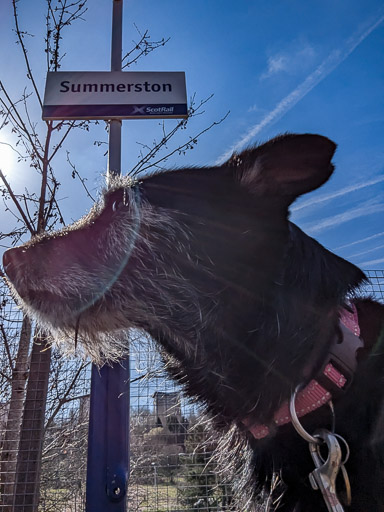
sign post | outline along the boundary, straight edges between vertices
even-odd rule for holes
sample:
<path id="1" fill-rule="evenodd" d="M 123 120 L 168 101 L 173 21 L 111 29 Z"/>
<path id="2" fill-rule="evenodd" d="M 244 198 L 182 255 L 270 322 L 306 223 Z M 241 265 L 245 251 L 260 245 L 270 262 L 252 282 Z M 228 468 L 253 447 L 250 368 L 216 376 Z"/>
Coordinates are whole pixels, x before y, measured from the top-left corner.
<path id="1" fill-rule="evenodd" d="M 122 119 L 146 119 L 187 118 L 188 114 L 186 95 L 185 74 L 181 72 L 122 72 L 122 20 L 123 0 L 113 0 L 111 72 L 50 72 L 47 76 L 42 116 L 44 120 L 104 119 L 109 121 L 108 184 L 114 176 L 121 174 L 121 137 Z M 86 512 L 126 512 L 126 507 L 129 470 L 129 388 L 130 381 L 129 358 L 113 366 L 104 365 L 100 370 L 93 364 L 92 371 L 88 446 Z"/>
<path id="2" fill-rule="evenodd" d="M 123 5 L 123 0 L 113 0 L 112 32 L 111 57 L 111 72 L 121 72 L 122 66 L 122 27 Z M 112 173 L 121 174 L 121 135 L 122 123 L 121 119 L 111 119 L 109 122 L 109 142 L 108 165 L 108 180 Z"/>
<path id="3" fill-rule="evenodd" d="M 129 473 L 130 383 L 130 369 L 129 356 L 121 364 L 112 366 L 106 365 L 99 370 L 96 366 L 92 365 L 88 445 L 87 477 L 86 494 L 86 512 L 125 512 Z M 122 51 L 122 14 L 123 0 L 113 0 L 112 40 L 111 57 L 111 71 L 121 71 Z M 112 119 L 109 123 L 108 183 L 113 175 L 121 173 L 121 131 L 122 123 L 121 119 Z"/>

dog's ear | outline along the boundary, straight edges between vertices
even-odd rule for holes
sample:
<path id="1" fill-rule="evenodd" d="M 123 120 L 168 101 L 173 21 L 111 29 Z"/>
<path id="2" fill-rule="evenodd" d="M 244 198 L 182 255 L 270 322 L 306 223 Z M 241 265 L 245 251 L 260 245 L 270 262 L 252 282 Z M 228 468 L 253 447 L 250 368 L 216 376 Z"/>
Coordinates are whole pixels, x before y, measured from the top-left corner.
<path id="1" fill-rule="evenodd" d="M 289 203 L 300 195 L 311 191 L 319 187 L 327 181 L 333 172 L 334 167 L 331 162 L 336 146 L 332 141 L 325 137 L 319 135 L 307 134 L 298 135 L 294 134 L 286 134 L 273 139 L 262 145 L 235 155 L 223 166 L 234 167 L 237 179 L 251 191 L 258 195 L 266 195 L 282 196 Z"/>

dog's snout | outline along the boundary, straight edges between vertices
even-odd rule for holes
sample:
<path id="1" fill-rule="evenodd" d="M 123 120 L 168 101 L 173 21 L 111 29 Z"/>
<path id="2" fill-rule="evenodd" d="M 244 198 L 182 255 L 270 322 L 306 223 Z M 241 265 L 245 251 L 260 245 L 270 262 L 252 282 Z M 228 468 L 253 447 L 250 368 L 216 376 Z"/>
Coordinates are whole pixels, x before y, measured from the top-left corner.
<path id="1" fill-rule="evenodd" d="M 3 267 L 6 274 L 11 281 L 15 280 L 17 272 L 17 268 L 22 264 L 24 250 L 20 248 L 13 248 L 7 250 L 3 255 Z"/>

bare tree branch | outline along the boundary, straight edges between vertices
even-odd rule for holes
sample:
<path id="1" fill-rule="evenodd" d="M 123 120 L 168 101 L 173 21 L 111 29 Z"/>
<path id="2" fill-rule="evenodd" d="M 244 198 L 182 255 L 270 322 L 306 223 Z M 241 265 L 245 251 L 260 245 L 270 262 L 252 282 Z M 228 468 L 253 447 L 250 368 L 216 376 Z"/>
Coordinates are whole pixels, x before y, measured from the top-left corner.
<path id="1" fill-rule="evenodd" d="M 150 36 L 147 29 L 142 35 L 135 23 L 134 25 L 137 31 L 140 36 L 140 39 L 137 43 L 133 41 L 134 45 L 132 49 L 123 56 L 122 63 L 122 69 L 128 68 L 137 62 L 141 57 L 146 56 L 153 51 L 165 45 L 171 38 L 163 38 L 158 41 L 151 41 Z"/>
<path id="2" fill-rule="evenodd" d="M 9 366 L 9 367 L 13 369 L 13 362 L 7 336 L 4 328 L 3 324 L 0 324 L 0 331 L 2 335 L 3 340 L 6 353 L 8 358 Z"/>
<path id="3" fill-rule="evenodd" d="M 15 29 L 18 39 L 18 41 L 22 49 L 22 52 L 24 57 L 25 63 L 27 70 L 27 76 L 31 81 L 37 98 L 41 108 L 43 104 L 34 78 L 27 53 L 28 53 L 26 47 L 24 43 L 24 33 L 20 30 L 18 17 L 17 6 L 18 0 L 12 0 L 14 20 L 16 31 Z"/>
<path id="4" fill-rule="evenodd" d="M 56 3 L 52 0 L 47 0 L 46 29 L 46 42 L 47 70 L 52 71 L 57 71 L 61 66 L 61 61 L 64 55 L 60 56 L 60 42 L 62 38 L 62 32 L 64 28 L 71 25 L 75 20 L 79 19 L 83 20 L 83 16 L 88 9 L 85 7 L 87 0 L 60 0 Z"/>
<path id="5" fill-rule="evenodd" d="M 68 150 L 67 153 L 67 161 L 72 169 L 72 177 L 75 178 L 76 176 L 78 177 L 88 196 L 94 203 L 95 199 L 91 194 L 88 189 L 85 183 L 86 179 L 81 177 L 75 166 L 71 161 L 69 155 L 70 154 Z"/>
<path id="6" fill-rule="evenodd" d="M 194 148 L 199 138 L 200 137 L 209 130 L 225 121 L 229 114 L 228 111 L 219 121 L 215 121 L 205 128 L 193 136 L 190 136 L 188 141 L 167 152 L 167 154 L 156 160 L 154 160 L 156 156 L 163 147 L 166 147 L 169 142 L 179 130 L 184 129 L 191 118 L 203 113 L 201 110 L 204 105 L 214 96 L 212 95 L 201 101 L 197 107 L 194 106 L 194 97 L 192 97 L 187 118 L 180 121 L 167 134 L 163 123 L 163 137 L 159 142 L 155 142 L 152 148 L 144 146 L 148 151 L 145 155 L 141 155 L 141 159 L 133 168 L 129 174 L 132 176 L 136 176 L 152 167 L 156 167 L 163 162 L 176 153 L 183 154 L 188 150 Z"/>
<path id="7" fill-rule="evenodd" d="M 52 120 L 47 123 L 47 131 L 46 135 L 44 152 L 43 163 L 42 176 L 40 193 L 39 202 L 39 209 L 37 225 L 37 233 L 41 233 L 46 228 L 45 221 L 44 211 L 46 199 L 47 182 L 48 180 L 49 154 L 49 150 L 51 141 L 52 131 Z"/>
<path id="8" fill-rule="evenodd" d="M 12 144 L 0 141 L 0 145 L 8 146 L 11 149 L 17 154 L 18 154 L 21 159 L 24 159 L 24 157 Z"/>
<path id="9" fill-rule="evenodd" d="M 14 121 L 21 135 L 27 138 L 31 146 L 37 157 L 41 160 L 43 159 L 38 150 L 33 139 L 22 118 L 16 106 L 16 102 L 13 102 L 4 86 L 3 81 L 0 81 L 0 88 L 4 94 L 9 104 L 8 106 L 2 99 L 0 100 L 7 112 Z"/>
<path id="10" fill-rule="evenodd" d="M 50 163 L 59 150 L 61 149 L 65 140 L 69 134 L 71 130 L 75 127 L 76 122 L 75 121 L 71 121 L 60 141 L 57 144 L 49 157 L 48 162 Z M 57 131 L 58 127 L 59 126 L 53 126 L 52 129 Z M 63 126 L 63 123 L 60 123 L 60 127 Z"/>
<path id="11" fill-rule="evenodd" d="M 1 170 L 0 171 L 0 177 L 4 184 L 9 194 L 12 199 L 22 218 L 24 222 L 31 234 L 32 236 L 36 233 L 33 227 L 29 222 L 28 219 L 20 205 L 20 204 L 12 190 L 9 184 Z"/>
<path id="12" fill-rule="evenodd" d="M 29 220 L 31 225 L 33 225 L 33 221 L 30 214 L 28 204 L 27 198 L 24 194 L 23 198 L 26 214 Z"/>
<path id="13" fill-rule="evenodd" d="M 8 382 L 6 383 L 11 383 L 12 379 L 12 378 L 4 373 L 5 372 L 0 371 L 0 376 Z"/>
<path id="14" fill-rule="evenodd" d="M 48 203 L 48 207 L 46 211 L 46 213 L 44 217 L 44 225 L 47 226 L 49 219 L 51 216 L 53 208 L 56 206 L 56 191 L 58 187 L 58 183 L 55 179 L 53 188 L 52 190 L 50 186 L 49 188 L 50 192 L 50 198 Z"/>
<path id="15" fill-rule="evenodd" d="M 45 431 L 51 426 L 56 416 L 62 407 L 63 404 L 71 400 L 68 396 L 71 391 L 75 385 L 79 376 L 85 367 L 90 365 L 89 361 L 87 363 L 80 364 L 80 366 L 67 387 L 63 396 L 59 399 L 56 407 L 48 419 L 45 426 Z"/>

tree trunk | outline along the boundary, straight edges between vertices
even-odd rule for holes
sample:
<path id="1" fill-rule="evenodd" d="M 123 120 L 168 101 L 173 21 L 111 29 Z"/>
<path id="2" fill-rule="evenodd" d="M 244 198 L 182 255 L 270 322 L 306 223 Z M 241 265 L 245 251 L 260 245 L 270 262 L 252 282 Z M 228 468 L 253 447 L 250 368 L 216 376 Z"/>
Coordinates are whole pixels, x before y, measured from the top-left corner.
<path id="1" fill-rule="evenodd" d="M 24 316 L 20 336 L 18 350 L 15 363 L 12 374 L 11 391 L 10 403 L 0 457 L 0 465 L 1 493 L 4 506 L 4 512 L 10 512 L 12 509 L 15 485 L 16 467 L 18 450 L 20 439 L 20 429 L 22 418 L 26 384 L 28 373 L 28 362 L 31 334 L 31 324 L 28 317 Z"/>
<path id="2" fill-rule="evenodd" d="M 14 507 L 12 512 L 37 512 L 38 507 L 41 470 L 42 449 L 44 434 L 44 422 L 51 358 L 51 348 L 48 343 L 46 334 L 41 333 L 36 337 L 32 349 L 30 368 L 24 410 L 23 414 L 16 470 L 16 480 L 14 498 Z"/>

